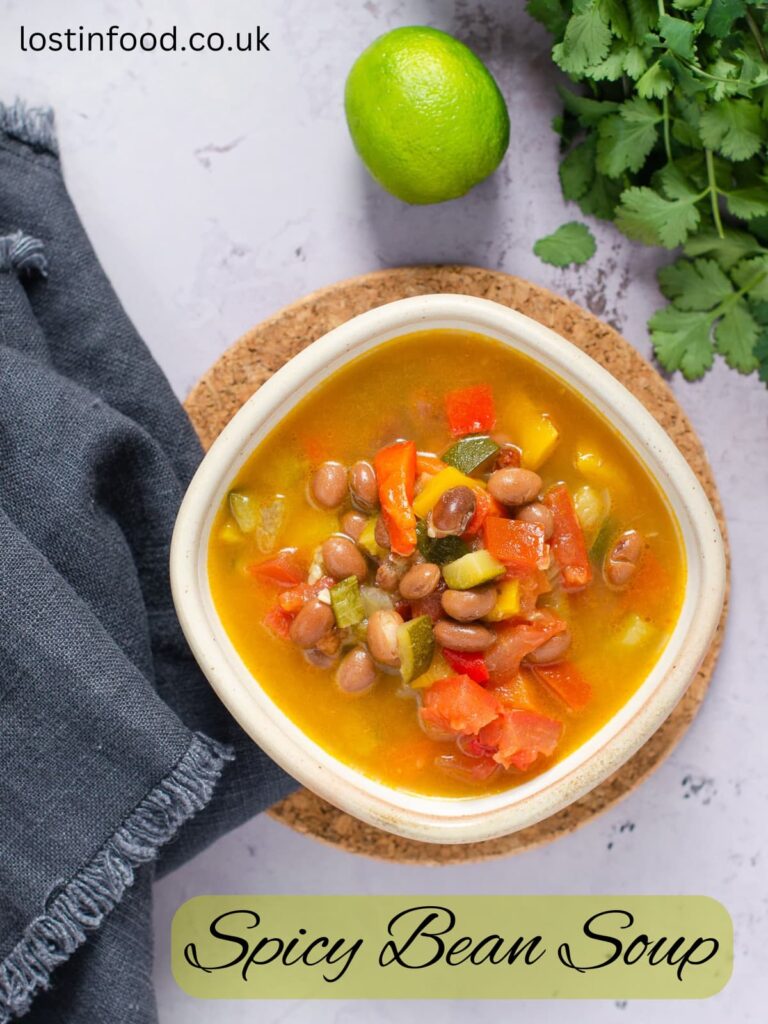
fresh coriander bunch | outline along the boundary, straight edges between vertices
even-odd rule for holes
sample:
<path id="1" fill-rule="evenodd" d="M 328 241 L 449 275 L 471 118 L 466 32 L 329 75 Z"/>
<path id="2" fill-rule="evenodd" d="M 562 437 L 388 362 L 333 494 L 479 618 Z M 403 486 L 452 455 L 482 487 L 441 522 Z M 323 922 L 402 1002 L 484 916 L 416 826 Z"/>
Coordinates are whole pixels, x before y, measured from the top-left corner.
<path id="1" fill-rule="evenodd" d="M 741 374 L 756 372 L 768 384 L 768 67 L 766 35 L 768 1 L 723 0 L 528 0 L 528 11 L 554 34 L 553 61 L 583 88 L 577 92 L 561 89 L 565 112 L 554 124 L 561 136 L 563 155 L 559 172 L 564 197 L 577 202 L 584 213 L 615 222 L 628 237 L 672 249 L 682 246 L 683 256 L 659 271 L 660 288 L 670 303 L 648 321 L 657 358 L 668 371 L 680 370 L 689 381 L 700 378 L 712 365 L 716 351 Z"/>

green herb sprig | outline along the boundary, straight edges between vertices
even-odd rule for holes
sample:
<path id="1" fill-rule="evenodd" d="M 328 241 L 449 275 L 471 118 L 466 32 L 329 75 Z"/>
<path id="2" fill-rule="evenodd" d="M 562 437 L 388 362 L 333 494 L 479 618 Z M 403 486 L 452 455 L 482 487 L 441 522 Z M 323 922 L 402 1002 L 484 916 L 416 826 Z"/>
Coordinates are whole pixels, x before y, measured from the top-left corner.
<path id="1" fill-rule="evenodd" d="M 554 34 L 553 60 L 582 90 L 560 89 L 565 110 L 555 123 L 564 153 L 558 170 L 564 197 L 577 202 L 584 214 L 613 221 L 629 238 L 671 249 L 682 247 L 682 256 L 658 272 L 661 290 L 670 303 L 651 317 L 649 324 L 656 356 L 665 370 L 680 370 L 688 380 L 700 379 L 712 365 L 716 352 L 741 374 L 756 372 L 768 385 L 768 3 L 729 0 L 527 0 L 528 11 Z"/>

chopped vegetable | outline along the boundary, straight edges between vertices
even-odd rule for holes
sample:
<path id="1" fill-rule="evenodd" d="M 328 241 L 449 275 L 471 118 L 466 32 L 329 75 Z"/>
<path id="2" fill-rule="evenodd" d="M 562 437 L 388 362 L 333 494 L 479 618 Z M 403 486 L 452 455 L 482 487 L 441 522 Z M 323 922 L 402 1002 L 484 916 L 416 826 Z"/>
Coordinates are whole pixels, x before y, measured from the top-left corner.
<path id="1" fill-rule="evenodd" d="M 449 392 L 445 398 L 446 410 L 450 432 L 455 438 L 470 434 L 488 433 L 494 429 L 496 421 L 495 405 L 491 388 L 485 385 L 477 385 Z"/>
<path id="2" fill-rule="evenodd" d="M 488 515 L 499 515 L 502 510 L 501 506 L 478 481 L 473 481 L 476 505 L 474 514 L 465 531 L 466 536 L 476 536 L 481 530 Z"/>
<path id="3" fill-rule="evenodd" d="M 538 410 L 526 396 L 516 396 L 511 411 L 511 416 L 513 439 L 521 450 L 521 464 L 524 469 L 537 470 L 551 455 L 558 443 L 560 435 L 556 426 L 548 415 Z"/>
<path id="4" fill-rule="evenodd" d="M 365 613 L 365 617 L 368 618 L 377 610 L 387 610 L 392 608 L 393 604 L 391 596 L 386 592 L 375 586 L 360 585 L 360 595 L 363 605 Z"/>
<path id="5" fill-rule="evenodd" d="M 386 550 L 377 543 L 375 535 L 376 525 L 378 517 L 375 516 L 368 519 L 357 541 L 358 546 L 364 549 L 372 558 L 377 559 L 385 558 L 387 554 Z"/>
<path id="6" fill-rule="evenodd" d="M 432 621 L 429 616 L 423 615 L 401 624 L 397 630 L 397 641 L 400 660 L 400 670 L 403 681 L 409 683 L 426 672 L 430 665 L 434 650 L 434 638 L 432 628 Z"/>
<path id="7" fill-rule="evenodd" d="M 294 586 L 305 579 L 305 571 L 298 557 L 296 549 L 286 548 L 277 553 L 274 557 L 258 563 L 248 565 L 248 571 L 251 575 L 268 580 L 279 585 Z"/>
<path id="8" fill-rule="evenodd" d="M 413 503 L 413 509 L 418 517 L 424 519 L 434 507 L 441 496 L 447 491 L 458 486 L 467 486 L 475 491 L 478 482 L 467 476 L 454 467 L 447 467 L 428 479 L 422 490 L 416 497 Z"/>
<path id="9" fill-rule="evenodd" d="M 537 611 L 536 621 L 519 623 L 499 627 L 497 633 L 498 639 L 486 655 L 486 661 L 493 681 L 505 682 L 517 675 L 523 658 L 548 640 L 567 629 L 566 623 L 547 610 Z"/>
<path id="10" fill-rule="evenodd" d="M 417 452 L 416 460 L 417 472 L 419 474 L 434 475 L 446 468 L 446 463 L 436 455 L 432 453 L 421 452 Z"/>
<path id="11" fill-rule="evenodd" d="M 531 676 L 530 674 L 521 670 L 502 683 L 493 683 L 493 691 L 505 708 L 512 708 L 525 709 L 533 711 L 542 712 L 540 692 L 541 688 Z"/>
<path id="12" fill-rule="evenodd" d="M 626 647 L 636 647 L 646 644 L 656 637 L 657 631 L 654 626 L 635 612 L 631 612 L 623 619 L 618 628 L 616 636 L 617 642 Z"/>
<path id="13" fill-rule="evenodd" d="M 328 590 L 334 583 L 333 578 L 322 576 L 313 583 L 303 582 L 281 593 L 278 597 L 278 604 L 283 610 L 292 615 L 297 613 L 305 602 L 317 596 L 322 592 Z"/>
<path id="14" fill-rule="evenodd" d="M 535 677 L 544 683 L 574 712 L 582 710 L 590 701 L 592 697 L 592 688 L 579 671 L 573 664 L 565 662 L 554 665 L 548 665 L 532 666 Z"/>
<path id="15" fill-rule="evenodd" d="M 467 590 L 496 578 L 504 573 L 505 567 L 486 550 L 482 548 L 471 552 L 455 561 L 445 564 L 442 568 L 443 577 L 450 588 L 456 590 Z"/>
<path id="16" fill-rule="evenodd" d="M 595 564 L 601 564 L 608 550 L 611 539 L 616 533 L 618 528 L 616 522 L 609 516 L 603 523 L 589 550 L 589 556 L 591 561 Z"/>
<path id="17" fill-rule="evenodd" d="M 436 681 L 426 692 L 420 714 L 424 723 L 448 732 L 465 735 L 476 735 L 483 727 L 494 720 L 501 711 L 501 706 L 497 698 L 482 686 L 465 675 L 456 675 Z"/>
<path id="18" fill-rule="evenodd" d="M 506 566 L 526 572 L 531 572 L 544 565 L 545 547 L 545 536 L 543 528 L 535 524 L 493 516 L 489 516 L 484 523 L 484 535 L 486 547 L 491 555 Z"/>
<path id="19" fill-rule="evenodd" d="M 554 528 L 550 543 L 556 560 L 561 569 L 564 588 L 568 590 L 580 589 L 590 583 L 592 578 L 592 571 L 587 554 L 584 535 L 578 520 L 567 486 L 561 483 L 549 488 L 544 497 L 544 502 L 554 515 Z"/>
<path id="20" fill-rule="evenodd" d="M 454 651 L 447 648 L 442 649 L 443 656 L 455 673 L 467 676 L 474 681 L 481 684 L 487 682 L 490 678 L 483 654 L 479 652 Z"/>
<path id="21" fill-rule="evenodd" d="M 496 603 L 491 611 L 483 618 L 487 621 L 498 622 L 519 615 L 521 608 L 521 582 L 519 578 L 514 578 L 502 582 L 498 589 L 498 595 Z"/>
<path id="22" fill-rule="evenodd" d="M 365 609 L 360 593 L 359 583 L 355 576 L 351 576 L 330 587 L 330 600 L 337 626 L 341 628 L 352 626 L 362 621 L 365 617 Z"/>
<path id="23" fill-rule="evenodd" d="M 241 542 L 243 539 L 243 534 L 236 525 L 231 522 L 226 522 L 220 530 L 218 535 L 220 540 L 227 544 L 232 544 Z"/>
<path id="24" fill-rule="evenodd" d="M 230 510 L 240 530 L 244 533 L 250 533 L 255 530 L 259 522 L 258 505 L 250 496 L 241 492 L 231 491 L 228 500 Z"/>
<path id="25" fill-rule="evenodd" d="M 499 446 L 489 436 L 472 436 L 462 438 L 453 444 L 443 456 L 443 461 L 468 475 L 486 465 L 499 451 Z"/>
<path id="26" fill-rule="evenodd" d="M 258 507 L 258 515 L 255 533 L 257 545 L 262 553 L 267 554 L 272 552 L 276 546 L 285 521 L 286 505 L 285 498 L 281 495 L 276 495 L 271 501 Z"/>
<path id="27" fill-rule="evenodd" d="M 282 639 L 287 639 L 289 636 L 289 632 L 293 617 L 285 611 L 277 604 L 270 609 L 265 616 L 263 622 L 264 626 L 268 629 L 276 636 Z"/>
<path id="28" fill-rule="evenodd" d="M 587 483 L 580 487 L 574 492 L 573 501 L 575 511 L 585 537 L 588 548 L 594 542 L 610 510 L 610 495 L 605 489 L 601 492 Z"/>
<path id="29" fill-rule="evenodd" d="M 374 464 L 378 485 L 381 510 L 389 534 L 392 551 L 407 557 L 414 552 L 416 541 L 416 520 L 412 506 L 416 473 L 416 447 L 413 441 L 398 441 L 378 451 L 375 457 Z"/>
<path id="30" fill-rule="evenodd" d="M 488 781 L 499 769 L 499 765 L 488 756 L 481 757 L 467 756 L 458 753 L 441 755 L 434 759 L 435 766 L 445 773 L 457 779 L 466 784 L 478 785 Z"/>
<path id="31" fill-rule="evenodd" d="M 522 771 L 528 770 L 541 756 L 550 756 L 557 747 L 563 728 L 562 723 L 536 712 L 522 709 L 508 709 L 480 730 L 478 738 L 483 745 L 493 750 L 493 759 L 506 768 L 515 767 Z"/>
<path id="32" fill-rule="evenodd" d="M 443 656 L 441 650 L 437 649 L 434 654 L 431 663 L 428 667 L 425 672 L 410 681 L 409 686 L 413 689 L 425 689 L 429 687 L 438 680 L 451 675 L 452 673 L 451 667 Z"/>
<path id="33" fill-rule="evenodd" d="M 442 538 L 432 538 L 428 535 L 426 521 L 420 520 L 417 525 L 417 547 L 421 555 L 429 562 L 439 565 L 454 561 L 468 553 L 469 549 L 465 541 L 459 537 L 450 535 Z"/>

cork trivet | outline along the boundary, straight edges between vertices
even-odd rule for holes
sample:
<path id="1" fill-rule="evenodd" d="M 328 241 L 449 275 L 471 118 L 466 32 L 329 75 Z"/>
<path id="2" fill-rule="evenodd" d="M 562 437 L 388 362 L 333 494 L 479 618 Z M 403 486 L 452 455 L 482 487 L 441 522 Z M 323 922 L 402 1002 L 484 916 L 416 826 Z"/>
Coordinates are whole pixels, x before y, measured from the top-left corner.
<path id="1" fill-rule="evenodd" d="M 461 265 L 431 265 L 383 270 L 344 281 L 312 293 L 251 329 L 229 348 L 191 391 L 185 406 L 206 448 L 240 407 L 269 376 L 306 345 L 357 314 L 399 298 L 437 292 L 462 293 L 491 299 L 524 313 L 551 328 L 589 354 L 633 392 L 676 443 L 701 482 L 716 512 L 724 538 L 726 533 L 720 500 L 702 444 L 667 384 L 617 331 L 574 303 L 532 283 L 499 272 Z M 400 838 L 358 821 L 304 789 L 273 806 L 270 815 L 297 830 L 349 851 L 399 862 L 429 865 L 471 862 L 527 850 L 571 832 L 624 797 L 663 761 L 684 734 L 704 699 L 722 641 L 726 612 L 724 608 L 716 636 L 696 677 L 674 712 L 654 735 L 621 769 L 577 802 L 540 823 L 509 836 L 476 844 L 434 845 Z"/>

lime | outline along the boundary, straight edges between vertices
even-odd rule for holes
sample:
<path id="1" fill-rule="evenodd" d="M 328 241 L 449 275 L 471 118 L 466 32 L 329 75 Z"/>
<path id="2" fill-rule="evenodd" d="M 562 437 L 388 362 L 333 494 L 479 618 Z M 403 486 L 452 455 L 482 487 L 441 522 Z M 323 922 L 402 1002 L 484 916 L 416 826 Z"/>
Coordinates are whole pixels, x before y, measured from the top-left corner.
<path id="1" fill-rule="evenodd" d="M 346 116 L 354 145 L 373 177 L 391 193 L 410 204 L 440 203 L 461 196 L 496 169 L 509 143 L 509 119 L 505 102 L 491 73 L 469 48 L 448 34 L 430 27 L 412 26 L 395 29 L 376 39 L 359 57 L 348 75 L 345 93 Z"/>

